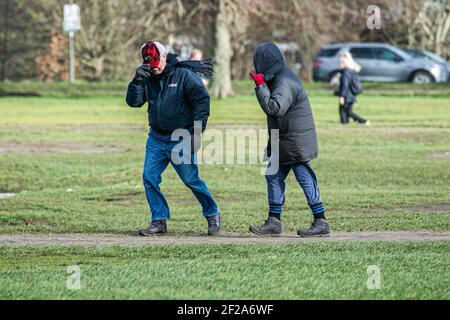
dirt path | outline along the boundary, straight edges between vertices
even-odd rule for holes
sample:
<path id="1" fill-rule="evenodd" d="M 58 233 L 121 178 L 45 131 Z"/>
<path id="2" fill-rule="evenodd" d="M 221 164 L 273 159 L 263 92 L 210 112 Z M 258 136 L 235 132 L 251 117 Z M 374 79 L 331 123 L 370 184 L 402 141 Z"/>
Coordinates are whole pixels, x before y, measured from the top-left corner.
<path id="1" fill-rule="evenodd" d="M 221 244 L 225 243 L 234 244 L 255 244 L 298 243 L 316 241 L 374 241 L 378 240 L 389 241 L 432 241 L 443 240 L 450 241 L 450 232 L 437 232 L 419 231 L 415 232 L 403 231 L 378 231 L 374 232 L 338 232 L 332 233 L 329 237 L 317 238 L 301 238 L 293 234 L 284 234 L 280 237 L 261 237 L 250 235 L 244 235 L 229 233 L 225 233 L 221 236 L 211 237 L 199 235 L 187 236 L 180 236 L 172 235 L 152 237 L 141 237 L 134 235 L 90 234 L 60 234 L 56 235 L 42 234 L 28 234 L 0 235 L 0 245 L 13 245 L 17 246 L 32 245 L 123 245 L 192 244 Z"/>

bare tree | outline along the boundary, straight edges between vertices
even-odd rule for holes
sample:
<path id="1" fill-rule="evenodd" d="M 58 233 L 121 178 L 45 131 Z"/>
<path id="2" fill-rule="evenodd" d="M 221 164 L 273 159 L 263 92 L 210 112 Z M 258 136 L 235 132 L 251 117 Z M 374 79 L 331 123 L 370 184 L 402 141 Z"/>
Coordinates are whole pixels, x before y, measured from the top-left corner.
<path id="1" fill-rule="evenodd" d="M 8 79 L 16 80 L 36 76 L 36 72 L 33 68 L 35 53 L 44 47 L 43 43 L 45 38 L 42 34 L 36 33 L 35 23 L 32 18 L 25 12 L 21 10 L 22 0 L 2 0 L 0 4 L 0 80 L 4 81 Z M 32 43 L 33 50 L 30 50 L 30 43 Z"/>
<path id="2" fill-rule="evenodd" d="M 246 47 L 252 42 L 248 39 L 252 38 L 249 21 L 251 15 L 269 15 L 273 14 L 273 2 L 266 0 L 255 1 L 247 0 L 217 0 L 217 14 L 215 18 L 215 57 L 216 69 L 214 78 L 211 87 L 211 92 L 214 97 L 223 98 L 234 94 L 231 83 L 232 73 L 231 62 L 234 56 L 234 61 L 240 61 L 235 64 L 243 68 L 248 64 L 242 62 L 245 57 L 246 51 Z M 244 68 L 244 75 L 246 73 Z"/>
<path id="3" fill-rule="evenodd" d="M 438 54 L 448 56 L 449 53 L 448 48 L 450 44 L 449 40 L 450 30 L 450 4 L 445 1 L 424 1 L 420 9 L 414 22 L 420 26 L 421 32 L 421 43 L 422 49 L 429 49 L 434 51 Z"/>
<path id="4" fill-rule="evenodd" d="M 411 47 L 433 51 L 447 58 L 450 58 L 450 52 L 448 48 L 450 47 L 450 5 L 449 1 L 427 0 L 396 1 L 402 6 L 394 5 L 393 1 L 384 0 L 379 2 L 387 12 L 389 17 L 393 16 L 396 18 L 386 19 L 383 29 L 385 29 L 386 40 L 391 43 L 398 45 Z"/>
<path id="5" fill-rule="evenodd" d="M 230 27 L 233 21 L 233 9 L 234 3 L 229 0 L 218 0 L 218 12 L 216 18 L 215 32 L 216 36 L 215 55 L 215 74 L 211 86 L 211 93 L 214 97 L 223 98 L 234 94 L 231 82 L 231 60 L 233 53 L 231 45 L 231 36 Z"/>
<path id="6" fill-rule="evenodd" d="M 142 44 L 150 37 L 163 36 L 170 27 L 171 17 L 177 14 L 180 5 L 180 1 L 150 0 L 135 0 L 131 3 L 123 0 L 110 0 L 106 1 L 96 0 L 78 0 L 81 10 L 81 21 L 82 27 L 76 36 L 76 45 L 78 56 L 80 60 L 80 70 L 85 78 L 96 80 L 103 80 L 110 77 L 109 73 L 119 66 L 127 65 L 129 48 L 136 46 L 134 52 L 138 52 L 136 43 Z M 62 28 L 62 8 L 65 0 L 35 0 L 32 6 L 23 2 L 23 9 L 29 11 L 33 18 L 41 24 L 48 31 Z"/>
<path id="7" fill-rule="evenodd" d="M 252 51 L 258 43 L 265 41 L 297 44 L 299 49 L 295 58 L 303 66 L 301 74 L 304 79 L 311 79 L 312 58 L 322 45 L 332 42 L 349 41 L 386 41 L 396 45 L 414 47 L 431 50 L 449 58 L 450 12 L 448 1 L 436 0 L 372 0 L 371 4 L 380 5 L 382 12 L 382 28 L 378 30 L 369 30 L 366 25 L 368 2 L 364 0 L 287 0 L 283 1 L 255 0 L 132 0 L 75 0 L 80 6 L 82 28 L 76 35 L 76 44 L 79 78 L 94 80 L 122 80 L 130 78 L 140 60 L 138 54 L 140 45 L 150 39 L 157 39 L 170 45 L 180 43 L 179 37 L 200 46 L 206 55 L 214 55 L 216 72 L 211 87 L 211 95 L 222 98 L 233 94 L 232 79 L 247 78 L 252 65 Z M 37 73 L 45 69 L 45 65 L 51 65 L 51 70 L 40 76 L 48 80 L 62 78 L 65 73 L 65 67 L 56 64 L 66 64 L 67 49 L 63 47 L 62 17 L 63 6 L 68 0 L 1 0 L 0 8 L 0 79 L 39 78 Z M 31 42 L 34 50 L 28 49 Z"/>
<path id="8" fill-rule="evenodd" d="M 1 44 L 2 42 L 1 51 L 1 66 L 0 75 L 1 81 L 6 81 L 6 66 L 8 62 L 8 49 L 9 37 L 8 39 L 9 31 L 9 27 L 10 5 L 11 0 L 4 0 L 2 4 L 2 21 Z"/>
<path id="9" fill-rule="evenodd" d="M 93 79 L 101 79 L 105 74 L 105 63 L 112 65 L 127 62 L 127 49 L 134 47 L 138 53 L 136 45 L 140 45 L 151 38 L 165 38 L 170 31 L 174 29 L 172 22 L 179 13 L 180 1 L 144 0 L 133 1 L 132 6 L 128 1 L 118 0 L 101 1 L 95 0 L 89 0 L 84 11 L 84 17 L 87 26 L 80 30 L 79 41 L 79 48 L 81 56 L 81 62 L 93 70 Z"/>

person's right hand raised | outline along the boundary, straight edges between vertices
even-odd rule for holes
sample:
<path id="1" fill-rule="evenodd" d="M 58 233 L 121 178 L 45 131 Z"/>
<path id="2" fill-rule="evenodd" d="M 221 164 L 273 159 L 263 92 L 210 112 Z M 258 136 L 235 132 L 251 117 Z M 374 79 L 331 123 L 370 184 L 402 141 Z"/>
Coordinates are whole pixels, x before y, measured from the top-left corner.
<path id="1" fill-rule="evenodd" d="M 265 84 L 264 75 L 262 74 L 255 74 L 252 72 L 249 73 L 249 74 L 254 81 L 256 86 L 262 85 Z"/>
<path id="2" fill-rule="evenodd" d="M 151 70 L 149 65 L 143 64 L 136 69 L 136 73 L 134 79 L 136 81 L 140 82 L 151 75 Z"/>

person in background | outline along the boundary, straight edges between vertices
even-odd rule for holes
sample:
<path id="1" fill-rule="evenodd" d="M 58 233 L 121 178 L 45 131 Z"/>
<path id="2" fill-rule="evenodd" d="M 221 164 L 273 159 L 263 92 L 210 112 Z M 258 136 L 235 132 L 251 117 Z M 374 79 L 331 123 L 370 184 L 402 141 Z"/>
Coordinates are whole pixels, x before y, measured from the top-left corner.
<path id="1" fill-rule="evenodd" d="M 203 58 L 203 53 L 200 49 L 194 48 L 191 53 L 191 55 L 190 60 L 199 61 L 201 61 Z M 207 87 L 209 83 L 208 79 L 205 77 L 201 77 L 203 84 Z"/>
<path id="2" fill-rule="evenodd" d="M 339 87 L 337 93 L 336 93 L 339 97 L 339 108 L 340 120 L 342 124 L 349 124 L 349 118 L 351 118 L 355 121 L 361 124 L 370 125 L 370 122 L 357 114 L 353 111 L 353 107 L 356 101 L 356 93 L 352 87 L 352 83 L 355 77 L 358 77 L 361 67 L 353 58 L 350 52 L 346 51 L 341 54 L 340 59 L 340 64 L 341 74 Z M 359 84 L 359 78 L 358 81 Z"/>

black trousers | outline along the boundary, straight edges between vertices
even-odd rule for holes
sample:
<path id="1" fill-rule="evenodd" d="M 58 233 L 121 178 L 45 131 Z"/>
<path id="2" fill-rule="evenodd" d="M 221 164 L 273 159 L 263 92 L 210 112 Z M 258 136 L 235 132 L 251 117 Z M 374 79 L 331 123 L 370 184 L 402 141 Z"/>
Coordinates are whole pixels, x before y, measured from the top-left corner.
<path id="1" fill-rule="evenodd" d="M 346 124 L 349 123 L 349 118 L 351 118 L 355 121 L 362 124 L 367 122 L 368 121 L 357 114 L 353 112 L 353 102 L 351 103 L 347 103 L 344 105 L 339 105 L 339 108 L 340 120 L 342 124 Z"/>

